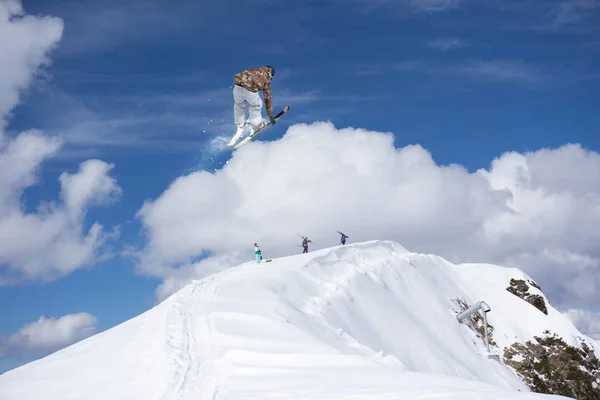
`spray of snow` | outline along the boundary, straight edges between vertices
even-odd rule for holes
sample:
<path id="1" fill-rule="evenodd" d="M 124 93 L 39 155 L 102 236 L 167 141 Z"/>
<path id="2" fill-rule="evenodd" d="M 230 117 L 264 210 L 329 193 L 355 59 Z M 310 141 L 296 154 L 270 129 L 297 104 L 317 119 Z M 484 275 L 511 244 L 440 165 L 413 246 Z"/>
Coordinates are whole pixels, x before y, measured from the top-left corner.
<path id="1" fill-rule="evenodd" d="M 202 143 L 197 151 L 198 156 L 193 158 L 192 165 L 186 169 L 185 174 L 197 171 L 215 172 L 223 167 L 227 162 L 232 150 L 232 148 L 227 145 L 234 133 L 223 132 L 213 137 L 207 141 Z"/>
<path id="2" fill-rule="evenodd" d="M 228 134 L 223 134 L 213 138 L 213 139 L 209 141 L 208 146 L 208 150 L 213 153 L 223 152 L 224 151 L 232 149 L 226 144 L 230 141 L 232 135 Z"/>
<path id="3" fill-rule="evenodd" d="M 457 298 L 471 304 L 484 299 L 490 306 L 489 321 L 494 327 L 495 352 L 514 341 L 526 341 L 548 329 L 571 341 L 581 335 L 568 319 L 548 304 L 548 316 L 505 289 L 511 277 L 525 277 L 521 271 L 489 265 L 455 265 L 438 256 L 413 253 L 394 242 L 373 241 L 319 250 L 311 253 L 285 257 L 259 264 L 247 262 L 191 283 L 149 311 L 118 326 L 0 376 L 0 393 L 7 399 L 31 400 L 36 399 L 220 399 L 420 399 L 475 400 L 566 399 L 532 393 L 508 366 L 487 357 L 484 343 L 473 330 L 457 321 Z M 597 345 L 590 343 L 599 355 Z"/>

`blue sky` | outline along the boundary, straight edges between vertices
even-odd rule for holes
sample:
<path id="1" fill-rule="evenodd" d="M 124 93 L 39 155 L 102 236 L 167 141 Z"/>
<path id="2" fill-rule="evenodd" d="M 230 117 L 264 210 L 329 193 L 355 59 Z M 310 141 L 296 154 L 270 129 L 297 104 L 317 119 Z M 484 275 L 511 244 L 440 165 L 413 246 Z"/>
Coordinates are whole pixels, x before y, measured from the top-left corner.
<path id="1" fill-rule="evenodd" d="M 600 2 L 593 0 L 531 1 L 498 0 L 483 2 L 451 0 L 394 1 L 377 0 L 276 2 L 272 0 L 204 2 L 183 0 L 174 5 L 158 1 L 29 1 L 22 2 L 27 14 L 53 15 L 63 19 L 66 27 L 59 45 L 51 53 L 52 63 L 25 94 L 9 122 L 10 135 L 32 128 L 66 136 L 66 143 L 57 156 L 44 163 L 38 184 L 25 190 L 24 209 L 34 211 L 40 201 L 58 199 L 58 176 L 64 171 L 74 172 L 81 161 L 95 157 L 116 165 L 113 175 L 127 194 L 111 208 L 91 208 L 86 218 L 86 227 L 98 219 L 107 227 L 121 225 L 121 235 L 114 244 L 116 252 L 145 243 L 136 214 L 145 201 L 157 198 L 178 176 L 201 169 L 212 171 L 221 168 L 231 153 L 210 151 L 210 142 L 215 136 L 233 134 L 231 86 L 234 72 L 268 63 L 277 69 L 273 90 L 275 111 L 289 104 L 293 110 L 274 127 L 262 132 L 262 140 L 276 140 L 293 124 L 329 120 L 339 127 L 350 126 L 395 133 L 397 147 L 418 143 L 430 151 L 437 164 L 459 163 L 471 171 L 486 167 L 505 151 L 528 151 L 576 142 L 593 151 L 600 151 L 600 56 Z M 154 292 L 161 279 L 138 275 L 130 259 L 118 256 L 55 281 L 0 287 L 0 304 L 9 304 L 0 311 L 0 335 L 9 335 L 42 316 L 54 317 L 86 311 L 97 317 L 103 330 L 139 314 L 155 304 Z M 0 373 L 35 357 L 15 355 L 0 359 Z"/>

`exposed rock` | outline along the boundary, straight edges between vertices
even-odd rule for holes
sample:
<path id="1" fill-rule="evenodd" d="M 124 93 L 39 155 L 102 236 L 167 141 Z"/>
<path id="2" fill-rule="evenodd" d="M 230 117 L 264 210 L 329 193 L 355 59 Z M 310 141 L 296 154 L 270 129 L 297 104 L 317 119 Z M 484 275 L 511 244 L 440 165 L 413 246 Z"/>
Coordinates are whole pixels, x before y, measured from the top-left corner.
<path id="1" fill-rule="evenodd" d="M 534 392 L 567 396 L 581 400 L 595 400 L 600 399 L 600 362 L 593 351 L 584 341 L 580 340 L 581 349 L 569 345 L 558 335 L 545 331 L 543 338 L 535 336 L 535 342 L 529 341 L 524 344 L 515 342 L 511 347 L 505 349 L 504 355 L 505 363 L 513 367 L 519 376 Z"/>
<path id="2" fill-rule="evenodd" d="M 506 290 L 510 292 L 528 302 L 545 314 L 548 314 L 547 308 L 543 297 L 537 294 L 533 294 L 529 293 L 530 285 L 541 291 L 541 287 L 534 282 L 530 280 L 526 282 L 523 280 L 510 279 L 510 286 Z"/>

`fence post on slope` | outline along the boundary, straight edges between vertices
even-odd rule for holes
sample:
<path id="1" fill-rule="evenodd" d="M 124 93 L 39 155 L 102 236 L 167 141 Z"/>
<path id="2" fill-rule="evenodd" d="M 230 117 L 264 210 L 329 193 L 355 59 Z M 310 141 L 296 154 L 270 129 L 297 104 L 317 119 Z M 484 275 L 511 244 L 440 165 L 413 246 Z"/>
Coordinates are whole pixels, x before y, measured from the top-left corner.
<path id="1" fill-rule="evenodd" d="M 483 301 L 479 301 L 479 302 L 475 304 L 466 310 L 457 315 L 457 320 L 461 323 L 468 318 L 473 314 L 481 310 L 483 318 L 484 326 L 484 334 L 486 349 L 488 353 L 490 352 L 489 347 L 488 327 L 487 322 L 487 314 L 491 309 L 488 304 Z"/>

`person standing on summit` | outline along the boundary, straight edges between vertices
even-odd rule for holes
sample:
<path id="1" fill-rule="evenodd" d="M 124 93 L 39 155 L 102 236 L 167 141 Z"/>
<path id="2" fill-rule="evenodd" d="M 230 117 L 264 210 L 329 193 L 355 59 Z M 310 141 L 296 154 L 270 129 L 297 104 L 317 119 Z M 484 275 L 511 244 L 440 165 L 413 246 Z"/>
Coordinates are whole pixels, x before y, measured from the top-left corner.
<path id="1" fill-rule="evenodd" d="M 271 88 L 271 82 L 275 74 L 275 69 L 268 65 L 263 67 L 247 69 L 234 75 L 234 87 L 233 91 L 234 105 L 234 121 L 237 127 L 236 133 L 230 142 L 234 144 L 242 134 L 246 125 L 250 125 L 252 134 L 265 125 L 261 114 L 263 103 L 258 92 L 262 90 L 267 113 L 271 124 L 275 125 L 276 121 L 273 115 Z M 248 109 L 248 119 L 246 119 L 246 109 Z"/>
<path id="2" fill-rule="evenodd" d="M 309 243 L 313 242 L 306 237 L 302 236 L 301 236 L 303 240 L 302 241 L 303 253 L 308 253 L 308 243 Z"/>
<path id="3" fill-rule="evenodd" d="M 257 244 L 258 243 L 254 243 L 254 251 L 256 259 L 256 264 L 261 263 L 262 257 L 262 253 L 260 249 Z"/>

